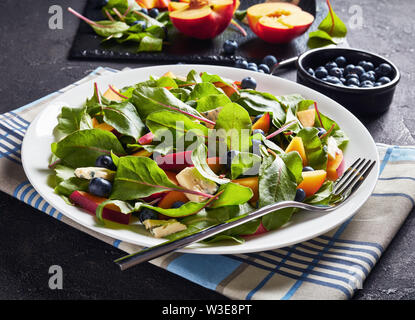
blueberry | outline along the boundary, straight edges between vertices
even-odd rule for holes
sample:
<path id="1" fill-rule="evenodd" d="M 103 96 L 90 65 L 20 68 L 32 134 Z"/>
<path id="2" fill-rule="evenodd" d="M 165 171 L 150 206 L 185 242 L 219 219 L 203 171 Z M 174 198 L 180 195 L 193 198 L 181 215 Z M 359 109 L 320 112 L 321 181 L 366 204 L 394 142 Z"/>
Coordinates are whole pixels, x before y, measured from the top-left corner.
<path id="1" fill-rule="evenodd" d="M 350 77 L 350 78 L 346 80 L 346 85 L 349 86 L 360 86 L 360 82 L 359 79 L 358 79 L 354 77 Z"/>
<path id="2" fill-rule="evenodd" d="M 269 74 L 270 72 L 270 67 L 269 69 L 268 65 L 264 64 L 260 64 L 258 67 L 258 70 L 262 70 L 265 72 L 263 73 Z"/>
<path id="3" fill-rule="evenodd" d="M 325 67 L 328 71 L 329 70 L 335 67 L 338 67 L 336 63 L 337 62 L 331 61 L 327 63 L 326 62 Z"/>
<path id="4" fill-rule="evenodd" d="M 359 88 L 359 86 L 351 84 L 349 85 L 347 85 L 347 87 L 352 88 Z"/>
<path id="5" fill-rule="evenodd" d="M 254 124 L 264 115 L 262 114 L 258 115 L 257 115 L 252 122 L 252 124 Z"/>
<path id="6" fill-rule="evenodd" d="M 312 76 L 314 76 L 314 70 L 312 68 L 308 68 L 307 72 Z"/>
<path id="7" fill-rule="evenodd" d="M 346 79 L 343 77 L 341 77 L 340 80 L 344 85 L 346 83 Z"/>
<path id="8" fill-rule="evenodd" d="M 364 73 L 360 76 L 360 81 L 370 81 L 374 82 L 376 79 L 373 73 L 366 72 Z"/>
<path id="9" fill-rule="evenodd" d="M 345 75 L 350 74 L 355 67 L 355 65 L 351 64 L 350 64 L 346 66 L 344 72 Z"/>
<path id="10" fill-rule="evenodd" d="M 304 190 L 300 188 L 301 189 L 297 189 L 294 201 L 301 202 L 303 202 L 305 200 L 306 196 L 306 194 Z"/>
<path id="11" fill-rule="evenodd" d="M 226 40 L 223 45 L 223 47 L 225 54 L 229 55 L 233 55 L 237 49 L 238 47 L 238 43 L 234 40 Z"/>
<path id="12" fill-rule="evenodd" d="M 179 208 L 185 204 L 184 202 L 180 201 L 176 201 L 176 203 L 175 201 L 171 207 L 172 208 Z"/>
<path id="13" fill-rule="evenodd" d="M 364 68 L 360 66 L 356 66 L 352 71 L 352 73 L 354 73 L 356 74 L 360 77 L 364 72 L 365 74 L 365 69 L 362 69 Z"/>
<path id="14" fill-rule="evenodd" d="M 257 85 L 257 83 L 255 79 L 251 77 L 247 77 L 243 79 L 242 78 L 241 84 L 241 88 L 244 89 L 251 89 L 255 90 Z"/>
<path id="15" fill-rule="evenodd" d="M 105 179 L 101 178 L 97 177 L 99 178 L 94 178 L 90 181 L 88 189 L 90 193 L 96 196 L 103 197 L 107 198 L 110 194 L 112 189 L 112 185 L 111 182 Z"/>
<path id="16" fill-rule="evenodd" d="M 318 137 L 320 137 L 328 132 L 323 128 L 319 127 L 317 128 L 318 130 Z"/>
<path id="17" fill-rule="evenodd" d="M 380 82 L 376 82 L 375 84 L 374 82 L 374 87 L 382 86 L 384 84 Z"/>
<path id="18" fill-rule="evenodd" d="M 142 224 L 145 220 L 151 219 L 152 220 L 157 220 L 158 218 L 158 214 L 157 212 L 153 210 L 148 208 L 143 208 L 139 213 L 139 219 Z"/>
<path id="19" fill-rule="evenodd" d="M 149 13 L 148 9 L 146 8 L 141 8 L 140 11 L 142 13 L 148 15 Z"/>
<path id="20" fill-rule="evenodd" d="M 268 56 L 265 56 L 262 62 L 266 65 L 271 69 L 274 65 L 278 63 L 278 61 L 275 56 L 271 55 L 266 55 Z"/>
<path id="21" fill-rule="evenodd" d="M 378 73 L 383 76 L 388 76 L 392 72 L 392 68 L 391 65 L 390 65 L 386 63 L 383 63 L 379 65 L 378 70 L 379 71 Z"/>
<path id="22" fill-rule="evenodd" d="M 248 63 L 247 61 L 242 59 L 238 59 L 235 63 L 235 67 L 245 69 L 249 68 L 248 67 Z"/>
<path id="23" fill-rule="evenodd" d="M 335 63 L 336 63 L 338 67 L 342 67 L 346 65 L 346 61 L 347 62 L 345 57 L 344 56 L 340 56 L 335 59 Z"/>
<path id="24" fill-rule="evenodd" d="M 97 167 L 101 167 L 106 168 L 111 170 L 116 171 L 116 167 L 110 155 L 101 155 L 96 159 L 95 166 Z"/>
<path id="25" fill-rule="evenodd" d="M 368 62 L 364 60 L 360 61 L 359 60 L 358 66 L 364 67 L 364 65 Z"/>
<path id="26" fill-rule="evenodd" d="M 329 71 L 329 74 L 332 76 L 339 78 L 342 76 L 342 71 L 339 69 L 341 68 L 335 67 L 333 69 L 332 67 Z"/>
<path id="27" fill-rule="evenodd" d="M 133 22 L 132 21 L 132 25 L 139 25 L 141 26 L 141 30 L 145 30 L 147 27 L 147 25 L 145 21 L 141 20 L 137 20 Z"/>
<path id="28" fill-rule="evenodd" d="M 258 67 L 256 63 L 248 63 L 248 70 L 254 71 L 258 71 Z"/>
<path id="29" fill-rule="evenodd" d="M 257 70 L 257 72 L 262 73 L 266 74 L 265 73 L 264 70 L 260 69 L 261 70 Z"/>
<path id="30" fill-rule="evenodd" d="M 232 160 L 235 159 L 233 158 L 239 154 L 239 151 L 233 150 L 231 150 L 227 152 L 226 165 L 227 168 L 230 172 L 231 168 Z"/>
<path id="31" fill-rule="evenodd" d="M 354 78 L 358 80 L 360 79 L 358 75 L 353 73 L 350 73 L 345 76 L 346 80 L 351 79 L 349 78 Z"/>
<path id="32" fill-rule="evenodd" d="M 373 87 L 373 82 L 368 80 L 366 80 L 360 83 L 360 87 L 365 88 Z"/>
<path id="33" fill-rule="evenodd" d="M 304 168 L 303 166 L 302 172 L 306 172 L 313 171 L 315 170 L 313 168 L 309 166 L 305 166 Z"/>
<path id="34" fill-rule="evenodd" d="M 374 70 L 374 66 L 372 62 L 368 61 L 362 66 L 365 70 L 366 71 L 370 71 Z"/>
<path id="35" fill-rule="evenodd" d="M 332 76 L 327 76 L 326 80 L 324 81 L 332 84 L 340 84 L 342 83 L 339 78 Z"/>
<path id="36" fill-rule="evenodd" d="M 322 79 L 326 77 L 327 77 L 328 73 L 327 69 L 326 68 L 321 66 L 322 67 L 318 67 L 315 71 L 315 76 L 320 79 Z"/>
<path id="37" fill-rule="evenodd" d="M 260 134 L 265 135 L 264 131 L 261 129 L 256 129 L 255 130 L 254 129 L 252 133 L 253 135 L 256 134 Z"/>
<path id="38" fill-rule="evenodd" d="M 159 10 L 157 8 L 153 8 L 148 11 L 148 15 L 153 18 L 157 18 L 158 14 L 159 16 Z"/>
<path id="39" fill-rule="evenodd" d="M 384 84 L 391 82 L 391 79 L 389 77 L 385 76 L 382 77 L 377 80 L 377 82 Z"/>

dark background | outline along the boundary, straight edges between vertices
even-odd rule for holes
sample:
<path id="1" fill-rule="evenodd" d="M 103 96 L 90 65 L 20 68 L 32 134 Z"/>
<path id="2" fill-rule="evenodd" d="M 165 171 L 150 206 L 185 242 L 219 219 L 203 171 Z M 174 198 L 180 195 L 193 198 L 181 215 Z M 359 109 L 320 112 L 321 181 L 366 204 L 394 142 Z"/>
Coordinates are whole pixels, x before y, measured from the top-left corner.
<path id="1" fill-rule="evenodd" d="M 121 256 L 123 252 L 50 217 L 5 194 L 0 193 L 0 299 L 198 299 L 205 300 L 226 298 L 221 295 L 147 263 L 123 272 L 111 261 Z M 84 1 L 69 0 L 65 1 L 1 0 L 0 5 L 0 113 L 10 111 L 57 90 L 83 77 L 100 65 L 121 69 L 125 67 L 139 67 L 138 63 L 71 61 L 67 58 L 79 21 L 65 10 L 69 5 L 78 11 L 83 11 Z M 405 145 L 415 145 L 415 113 L 412 109 L 415 96 L 412 83 L 415 75 L 415 67 L 413 63 L 415 26 L 411 13 L 415 12 L 415 2 L 411 0 L 390 1 L 384 0 L 349 1 L 331 0 L 337 14 L 347 23 L 350 19 L 354 4 L 363 11 L 363 26 L 359 29 L 349 29 L 348 41 L 351 46 L 372 51 L 389 58 L 400 68 L 402 75 L 391 110 L 378 119 L 365 122 L 376 142 Z M 415 299 L 415 217 L 411 214 L 365 282 L 363 289 L 356 294 L 355 299 Z M 60 4 L 64 9 L 64 30 L 49 30 L 48 25 L 48 8 L 54 4 Z M 50 290 L 48 286 L 50 265 L 59 265 L 64 269 L 63 290 Z M 290 71 L 280 76 L 295 80 L 295 71 Z M 323 9 L 322 1 L 318 0 Z"/>

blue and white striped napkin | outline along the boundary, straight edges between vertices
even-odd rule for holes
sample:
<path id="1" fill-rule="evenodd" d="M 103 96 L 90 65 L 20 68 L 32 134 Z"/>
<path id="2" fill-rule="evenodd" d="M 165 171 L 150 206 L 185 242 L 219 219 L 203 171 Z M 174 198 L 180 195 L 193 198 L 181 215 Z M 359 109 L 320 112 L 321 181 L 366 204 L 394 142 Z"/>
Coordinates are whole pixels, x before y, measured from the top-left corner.
<path id="1" fill-rule="evenodd" d="M 212 290 L 216 291 L 232 299 L 348 299 L 352 297 L 356 289 L 361 288 L 364 281 L 414 206 L 415 192 L 415 147 L 392 146 L 377 144 L 381 162 L 380 178 L 373 194 L 356 215 L 332 231 L 308 241 L 287 247 L 270 251 L 233 255 L 202 255 L 175 253 L 153 260 L 152 263 Z M 76 223 L 60 213 L 44 200 L 40 196 L 27 180 L 21 164 L 20 151 L 22 140 L 30 123 L 42 108 L 61 94 L 82 83 L 102 75 L 119 71 L 100 67 L 80 81 L 25 106 L 0 116 L 0 190 L 9 194 L 51 216 L 75 228 L 79 229 L 128 253 L 137 252 L 141 247 L 96 233 Z"/>

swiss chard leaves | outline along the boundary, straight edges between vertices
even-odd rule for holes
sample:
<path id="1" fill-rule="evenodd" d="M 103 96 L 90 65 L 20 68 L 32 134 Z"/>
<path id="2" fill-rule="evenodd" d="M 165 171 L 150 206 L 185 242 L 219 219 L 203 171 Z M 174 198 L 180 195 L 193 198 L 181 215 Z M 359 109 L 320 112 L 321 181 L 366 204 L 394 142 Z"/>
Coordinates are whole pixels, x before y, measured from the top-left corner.
<path id="1" fill-rule="evenodd" d="M 110 155 L 111 151 L 118 155 L 124 155 L 125 152 L 121 144 L 113 133 L 99 129 L 90 129 L 88 130 L 83 130 L 74 132 L 58 142 L 52 143 L 51 149 L 54 154 L 63 161 L 63 163 L 73 168 L 93 166 L 97 158 L 102 155 Z"/>
<path id="2" fill-rule="evenodd" d="M 251 120 L 248 113 L 244 108 L 239 105 L 235 103 L 231 103 L 224 106 L 219 113 L 216 122 L 215 129 L 217 129 L 218 135 L 226 141 L 229 149 L 232 150 L 244 151 L 248 151 L 250 142 L 249 137 L 252 124 Z"/>
<path id="3" fill-rule="evenodd" d="M 282 201 L 294 200 L 296 192 L 297 184 L 295 176 L 290 171 L 285 164 L 281 157 L 278 156 L 274 158 L 274 156 L 264 154 L 263 161 L 260 168 L 259 177 L 259 206 L 261 207 Z M 290 220 L 291 216 L 294 211 L 292 207 L 286 209 L 278 210 L 267 215 L 262 218 L 262 223 L 267 230 L 273 230 L 280 227 Z"/>
<path id="4" fill-rule="evenodd" d="M 336 14 L 332 8 L 330 2 L 327 0 L 327 4 L 329 9 L 329 13 L 325 18 L 320 24 L 317 31 L 311 32 L 309 33 L 308 47 L 312 48 L 316 48 L 325 46 L 333 44 L 338 44 L 344 41 L 347 34 L 347 27 L 343 22 Z"/>
<path id="5" fill-rule="evenodd" d="M 114 180 L 113 187 L 110 199 L 127 200 L 133 200 L 148 196 L 154 193 L 173 189 L 177 190 L 182 188 L 173 183 L 162 169 L 158 167 L 157 163 L 151 159 L 146 157 L 127 156 L 119 158 L 117 170 Z"/>
<path id="6" fill-rule="evenodd" d="M 144 134 L 145 124 L 141 120 L 138 114 L 134 105 L 129 102 L 122 102 L 122 103 L 105 106 L 102 107 L 103 117 L 104 122 L 110 125 L 114 128 L 120 133 L 134 138 L 136 140 Z"/>

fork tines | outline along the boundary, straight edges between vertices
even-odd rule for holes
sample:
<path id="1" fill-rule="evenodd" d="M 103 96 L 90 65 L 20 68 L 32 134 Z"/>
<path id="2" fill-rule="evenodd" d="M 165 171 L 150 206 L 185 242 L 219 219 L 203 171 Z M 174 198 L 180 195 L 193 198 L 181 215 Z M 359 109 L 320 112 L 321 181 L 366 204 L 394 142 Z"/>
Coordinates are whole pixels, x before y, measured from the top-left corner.
<path id="1" fill-rule="evenodd" d="M 335 183 L 333 190 L 334 195 L 343 195 L 347 196 L 352 194 L 361 184 L 369 174 L 373 168 L 376 162 L 368 159 L 362 158 L 364 159 L 358 158 L 344 173 Z"/>

